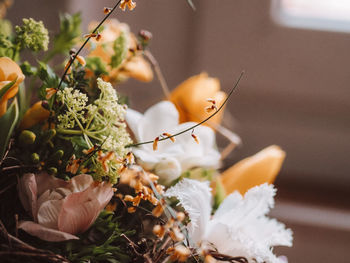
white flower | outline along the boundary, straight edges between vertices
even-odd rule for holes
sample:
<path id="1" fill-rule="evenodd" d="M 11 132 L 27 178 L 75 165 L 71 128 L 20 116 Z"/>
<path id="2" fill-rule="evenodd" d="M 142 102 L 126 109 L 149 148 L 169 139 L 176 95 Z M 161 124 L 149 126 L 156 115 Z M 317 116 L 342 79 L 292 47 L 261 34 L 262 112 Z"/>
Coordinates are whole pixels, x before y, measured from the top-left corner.
<path id="1" fill-rule="evenodd" d="M 158 148 L 155 152 L 151 144 L 134 147 L 133 152 L 138 158 L 139 163 L 147 170 L 153 170 L 161 179 L 166 184 L 178 178 L 182 172 L 195 167 L 218 168 L 220 161 L 220 153 L 216 150 L 215 135 L 212 129 L 204 126 L 199 126 L 193 131 L 200 141 L 198 145 L 191 136 L 191 131 L 183 134 L 176 137 L 175 143 L 170 140 L 162 141 L 158 143 Z M 188 128 L 196 123 L 190 122 L 179 124 L 179 115 L 177 110 L 171 102 L 167 101 L 163 101 L 156 104 L 147 110 L 144 115 L 136 111 L 127 109 L 126 120 L 130 128 L 134 134 L 137 142 L 150 141 L 165 133 L 175 134 Z"/>
<path id="2" fill-rule="evenodd" d="M 235 257 L 242 256 L 246 258 L 251 262 L 257 262 L 278 263 L 285 262 L 280 258 L 276 257 L 272 252 L 272 247 L 277 245 L 292 246 L 292 231 L 274 219 L 270 219 L 266 215 L 274 205 L 274 200 L 275 190 L 272 185 L 264 184 L 250 189 L 243 197 L 237 192 L 229 194 L 211 218 L 211 193 L 208 182 L 201 182 L 189 179 L 184 179 L 166 191 L 165 196 L 170 197 L 177 197 L 184 209 L 188 212 L 191 222 L 188 226 L 189 235 L 191 239 L 192 244 L 204 250 L 216 248 L 219 253 Z"/>

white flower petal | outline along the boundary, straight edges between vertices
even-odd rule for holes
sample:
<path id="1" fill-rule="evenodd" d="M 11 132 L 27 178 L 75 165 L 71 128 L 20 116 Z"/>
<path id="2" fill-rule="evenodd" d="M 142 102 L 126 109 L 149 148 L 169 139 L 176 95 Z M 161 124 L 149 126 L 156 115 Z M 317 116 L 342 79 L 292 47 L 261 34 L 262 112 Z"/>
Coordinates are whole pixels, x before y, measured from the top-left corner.
<path id="1" fill-rule="evenodd" d="M 129 127 L 133 133 L 135 137 L 135 138 L 138 142 L 142 140 L 140 137 L 140 128 L 139 124 L 143 116 L 142 114 L 134 110 L 128 108 L 126 114 L 125 118 L 127 123 Z"/>
<path id="2" fill-rule="evenodd" d="M 181 168 L 180 164 L 177 159 L 170 157 L 169 158 L 165 158 L 161 159 L 159 163 L 157 163 L 154 169 L 156 174 L 159 176 L 159 182 L 162 184 L 167 185 L 169 184 L 176 179 L 181 175 Z"/>
<path id="3" fill-rule="evenodd" d="M 211 212 L 211 190 L 209 186 L 209 182 L 198 182 L 200 181 L 185 178 L 174 186 L 170 188 L 166 191 L 165 196 L 170 197 L 176 197 L 180 202 L 179 204 L 184 208 L 189 215 L 191 222 L 188 230 L 191 237 L 191 240 L 193 243 L 198 245 L 204 235 L 206 228 L 208 224 Z"/>
<path id="4" fill-rule="evenodd" d="M 216 150 L 215 135 L 214 131 L 210 128 L 205 126 L 200 126 L 195 129 L 194 134 L 199 138 L 199 144 L 196 143 L 189 132 L 181 135 L 177 137 L 177 142 L 180 143 L 185 153 L 179 157 L 182 167 L 183 171 L 196 167 L 218 168 L 220 165 L 220 153 Z M 182 124 L 178 126 L 176 132 L 182 131 L 191 127 L 197 123 L 188 122 Z"/>
<path id="5" fill-rule="evenodd" d="M 158 136 L 165 132 L 170 132 L 168 131 L 172 129 L 178 125 L 179 115 L 175 105 L 168 101 L 163 101 L 156 104 L 147 110 L 144 115 L 139 124 L 142 127 L 140 131 L 140 139 L 145 140 L 154 140 Z"/>
<path id="6" fill-rule="evenodd" d="M 230 195 L 224 200 L 210 222 L 206 234 L 205 241 L 214 244 L 220 253 L 227 254 L 231 256 L 243 256 L 249 259 L 255 259 L 257 263 L 266 262 L 276 263 L 280 261 L 272 252 L 271 247 L 277 245 L 292 246 L 292 233 L 290 229 L 285 229 L 285 226 L 274 219 L 269 219 L 266 215 L 273 206 L 274 202 L 273 198 L 275 194 L 275 190 L 272 185 L 263 184 L 263 185 L 252 188 L 245 194 L 244 198 L 237 192 Z M 226 242 L 221 242 L 218 230 L 224 228 L 229 237 L 224 238 Z"/>

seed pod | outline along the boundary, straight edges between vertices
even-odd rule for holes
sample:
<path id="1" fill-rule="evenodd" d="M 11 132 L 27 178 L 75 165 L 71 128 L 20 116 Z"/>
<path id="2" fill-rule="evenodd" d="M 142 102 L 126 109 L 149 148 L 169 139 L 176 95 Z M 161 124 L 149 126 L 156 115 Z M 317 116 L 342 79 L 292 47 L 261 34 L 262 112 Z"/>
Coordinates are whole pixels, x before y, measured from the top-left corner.
<path id="1" fill-rule="evenodd" d="M 47 131 L 43 136 L 42 141 L 45 143 L 51 140 L 56 134 L 56 130 L 55 129 L 51 129 Z"/>
<path id="2" fill-rule="evenodd" d="M 31 159 L 32 163 L 37 164 L 38 164 L 40 160 L 40 156 L 36 153 L 32 153 L 31 155 Z"/>
<path id="3" fill-rule="evenodd" d="M 50 157 L 50 161 L 53 162 L 57 162 L 63 157 L 64 153 L 64 151 L 62 150 L 58 150 Z"/>
<path id="4" fill-rule="evenodd" d="M 19 136 L 19 143 L 24 146 L 33 144 L 35 142 L 36 136 L 32 131 L 27 130 L 23 130 Z"/>
<path id="5" fill-rule="evenodd" d="M 57 174 L 57 168 L 55 167 L 50 167 L 51 168 L 48 168 L 47 172 L 49 173 L 47 174 L 53 175 Z"/>

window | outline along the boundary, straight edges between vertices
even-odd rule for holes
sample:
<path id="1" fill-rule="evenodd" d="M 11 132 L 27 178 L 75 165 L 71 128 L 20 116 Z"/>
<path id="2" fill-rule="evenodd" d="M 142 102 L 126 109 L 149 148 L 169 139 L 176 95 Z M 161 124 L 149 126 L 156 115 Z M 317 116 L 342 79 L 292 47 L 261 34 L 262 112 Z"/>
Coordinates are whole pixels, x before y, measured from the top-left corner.
<path id="1" fill-rule="evenodd" d="M 276 22 L 283 25 L 292 27 L 305 28 L 320 30 L 335 31 L 350 32 L 350 0 L 272 0 L 272 15 Z"/>

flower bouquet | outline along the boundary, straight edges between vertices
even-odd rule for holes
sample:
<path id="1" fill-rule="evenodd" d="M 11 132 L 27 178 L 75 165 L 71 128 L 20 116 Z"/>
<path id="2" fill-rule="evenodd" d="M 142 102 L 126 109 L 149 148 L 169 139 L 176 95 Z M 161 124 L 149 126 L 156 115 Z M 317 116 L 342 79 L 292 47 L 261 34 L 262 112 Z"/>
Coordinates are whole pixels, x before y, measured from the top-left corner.
<path id="1" fill-rule="evenodd" d="M 219 81 L 204 73 L 191 77 L 170 92 L 157 62 L 148 49 L 152 34 L 143 30 L 136 36 L 130 30 L 129 26 L 111 17 L 118 7 L 124 10 L 133 10 L 137 4 L 130 0 L 116 1 L 114 7 L 100 8 L 106 15 L 100 23 L 91 23 L 91 31 L 83 36 L 80 27 L 80 14 L 60 16 L 60 32 L 54 36 L 49 49 L 48 31 L 42 22 L 29 18 L 12 30 L 11 22 L 1 18 L 0 49 L 0 201 L 0 262 L 151 262 L 235 262 L 239 263 L 258 262 L 286 262 L 286 257 L 273 255 L 272 246 L 292 246 L 292 232 L 276 220 L 268 218 L 267 214 L 274 204 L 275 189 L 271 184 L 279 171 L 285 154 L 278 146 L 270 146 L 260 152 L 237 163 L 225 171 L 220 170 L 221 161 L 240 143 L 239 137 L 221 125 L 225 105 L 243 77 L 242 73 L 229 93 L 221 92 Z M 129 99 L 116 91 L 129 77 L 145 82 L 151 81 L 156 76 L 164 93 L 164 100 L 152 106 L 143 114 L 127 107 Z M 220 133 L 230 141 L 222 151 L 217 147 L 216 138 Z M 36 62 L 32 63 L 23 60 L 22 52 L 30 50 Z M 9 1 L 2 1 L 5 10 Z"/>

